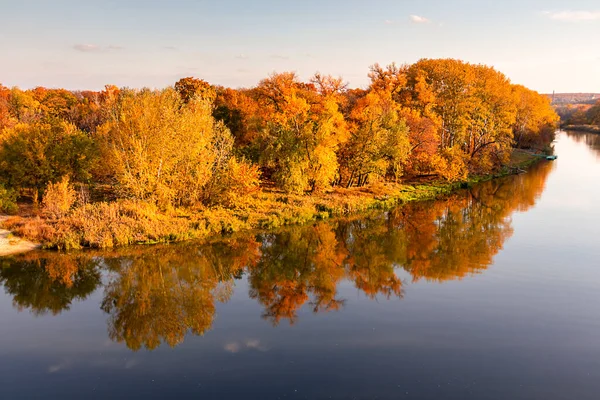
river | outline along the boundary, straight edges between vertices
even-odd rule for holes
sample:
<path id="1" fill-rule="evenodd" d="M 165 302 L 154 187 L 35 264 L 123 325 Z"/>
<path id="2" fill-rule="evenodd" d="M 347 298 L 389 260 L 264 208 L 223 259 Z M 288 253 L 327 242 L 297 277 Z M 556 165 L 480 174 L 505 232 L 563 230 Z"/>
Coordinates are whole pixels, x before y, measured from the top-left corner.
<path id="1" fill-rule="evenodd" d="M 392 211 L 280 230 L 235 236 L 207 244 L 189 243 L 73 253 L 33 252 L 0 260 L 0 398 L 127 398 L 292 399 L 599 399 L 600 379 L 600 135 L 560 132 L 555 143 L 556 162 L 543 161 L 525 174 L 494 180 L 437 201 L 410 204 Z"/>

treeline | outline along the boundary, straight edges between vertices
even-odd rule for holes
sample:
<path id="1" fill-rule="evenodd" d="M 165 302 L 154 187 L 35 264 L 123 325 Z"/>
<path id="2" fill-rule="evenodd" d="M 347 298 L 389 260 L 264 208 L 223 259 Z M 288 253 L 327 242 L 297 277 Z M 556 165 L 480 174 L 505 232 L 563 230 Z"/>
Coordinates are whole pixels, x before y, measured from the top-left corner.
<path id="1" fill-rule="evenodd" d="M 26 91 L 0 86 L 0 182 L 4 196 L 28 193 L 36 199 L 52 184 L 63 181 L 63 188 L 53 188 L 69 198 L 69 182 L 99 189 L 105 199 L 123 198 L 150 201 L 163 206 L 188 206 L 196 204 L 233 204 L 238 198 L 258 189 L 261 180 L 285 191 L 297 193 L 322 191 L 334 186 L 353 187 L 384 179 L 396 181 L 406 177 L 433 175 L 449 181 L 463 180 L 470 174 L 486 174 L 507 163 L 513 147 L 542 146 L 550 140 L 557 117 L 546 98 L 522 86 L 512 85 L 504 75 L 490 67 L 449 59 L 425 59 L 411 65 L 372 66 L 369 75 L 371 82 L 367 89 L 349 89 L 341 79 L 317 74 L 308 82 L 301 82 L 294 73 L 273 74 L 251 89 L 233 89 L 210 85 L 200 79 L 183 78 L 172 87 L 161 90 L 137 90 L 108 86 L 101 92 L 38 88 Z"/>
<path id="2" fill-rule="evenodd" d="M 556 110 L 561 120 L 561 125 L 566 126 L 583 126 L 588 125 L 600 127 L 600 100 L 593 105 L 583 104 L 572 104 L 557 107 Z"/>

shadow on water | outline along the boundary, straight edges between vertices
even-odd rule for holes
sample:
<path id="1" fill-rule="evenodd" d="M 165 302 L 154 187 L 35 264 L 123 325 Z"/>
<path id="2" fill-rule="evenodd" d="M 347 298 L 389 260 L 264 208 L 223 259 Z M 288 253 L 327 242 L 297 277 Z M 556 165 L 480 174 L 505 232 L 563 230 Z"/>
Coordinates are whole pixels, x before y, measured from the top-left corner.
<path id="1" fill-rule="evenodd" d="M 133 247 L 111 251 L 92 251 L 69 254 L 39 252 L 0 260 L 0 282 L 19 310 L 29 310 L 35 315 L 56 315 L 70 308 L 73 303 L 84 300 L 97 289 L 103 289 L 101 308 L 108 316 L 108 329 L 111 340 L 124 343 L 132 350 L 157 348 L 162 342 L 174 347 L 182 342 L 188 332 L 201 335 L 211 328 L 216 314 L 216 303 L 229 301 L 234 291 L 234 281 L 245 277 L 249 285 L 249 297 L 261 304 L 264 319 L 275 325 L 283 321 L 296 322 L 300 308 L 309 307 L 315 313 L 334 311 L 344 308 L 345 300 L 337 293 L 340 282 L 350 282 L 370 299 L 403 297 L 405 284 L 422 280 L 440 282 L 459 279 L 483 272 L 513 233 L 511 214 L 531 208 L 543 191 L 546 180 L 554 167 L 553 163 L 542 162 L 525 174 L 490 181 L 438 201 L 414 203 L 387 212 L 244 236 L 225 239 L 202 245 L 191 243 L 150 247 Z M 409 279 L 399 278 L 401 269 Z"/>

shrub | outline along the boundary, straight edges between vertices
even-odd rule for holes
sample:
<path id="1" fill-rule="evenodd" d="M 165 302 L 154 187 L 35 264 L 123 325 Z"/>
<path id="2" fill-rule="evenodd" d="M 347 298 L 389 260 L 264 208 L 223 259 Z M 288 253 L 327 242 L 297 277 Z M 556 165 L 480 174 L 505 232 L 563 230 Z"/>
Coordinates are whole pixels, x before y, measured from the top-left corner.
<path id="1" fill-rule="evenodd" d="M 14 190 L 7 189 L 2 185 L 0 183 L 0 212 L 12 215 L 17 213 L 18 209 L 16 202 L 17 195 Z"/>
<path id="2" fill-rule="evenodd" d="M 234 156 L 228 160 L 224 169 L 214 176 L 213 180 L 207 187 L 205 191 L 205 197 L 208 203 L 219 204 L 229 207 L 237 205 L 246 196 L 258 190 L 260 182 L 260 172 L 258 166 L 252 164 L 244 160 L 237 160 Z"/>
<path id="3" fill-rule="evenodd" d="M 72 207 L 77 199 L 77 194 L 70 184 L 69 178 L 65 176 L 58 182 L 49 184 L 47 188 L 42 201 L 43 205 L 43 210 L 50 216 L 57 219 L 66 215 Z"/>

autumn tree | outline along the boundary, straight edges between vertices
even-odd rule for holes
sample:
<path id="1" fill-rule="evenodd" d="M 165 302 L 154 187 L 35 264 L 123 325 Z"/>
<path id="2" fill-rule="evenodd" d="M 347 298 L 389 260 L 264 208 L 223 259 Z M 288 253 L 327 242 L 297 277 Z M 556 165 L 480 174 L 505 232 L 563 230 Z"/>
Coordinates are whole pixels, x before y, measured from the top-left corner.
<path id="1" fill-rule="evenodd" d="M 128 90 L 122 91 L 114 105 L 109 120 L 98 129 L 98 137 L 108 169 L 112 171 L 120 195 L 145 200 L 153 200 L 163 204 L 191 204 L 202 199 L 204 188 L 216 172 L 226 164 L 230 155 L 233 140 L 227 128 L 221 123 L 216 122 L 211 115 L 211 105 L 206 99 L 190 98 L 187 105 L 176 90 L 170 89 L 155 91 L 145 89 L 140 91 Z"/>
<path id="2" fill-rule="evenodd" d="M 457 60 L 449 59 L 423 59 L 409 67 L 407 73 L 407 89 L 410 94 L 409 105 L 419 111 L 425 116 L 429 117 L 439 123 L 440 148 L 444 149 L 464 145 L 472 106 L 471 100 L 471 84 L 474 78 L 474 72 L 467 64 Z"/>
<path id="3" fill-rule="evenodd" d="M 437 126 L 433 120 L 424 116 L 417 110 L 406 107 L 402 107 L 400 114 L 401 119 L 404 120 L 408 130 L 408 138 L 410 146 L 409 155 L 406 161 L 405 168 L 406 172 L 410 175 L 416 176 L 421 175 L 430 175 L 435 173 L 434 165 L 434 161 L 439 148 L 440 141 Z"/>
<path id="4" fill-rule="evenodd" d="M 496 167 L 506 164 L 510 157 L 512 149 L 513 133 L 512 129 L 516 116 L 516 108 L 512 100 L 512 94 L 509 80 L 502 74 L 490 67 L 479 65 L 469 66 L 473 71 L 473 80 L 471 84 L 472 97 L 468 128 L 466 134 L 464 149 L 468 157 L 468 161 L 471 172 L 482 173 L 487 173 Z"/>
<path id="5" fill-rule="evenodd" d="M 258 150 L 255 146 L 260 129 L 259 104 L 256 100 L 253 91 L 242 89 L 235 89 L 218 87 L 213 115 L 216 119 L 223 122 L 230 130 L 234 138 L 234 146 L 246 156 L 252 159 L 252 161 L 258 162 Z"/>
<path id="6" fill-rule="evenodd" d="M 0 132 L 5 128 L 16 122 L 11 113 L 11 90 L 1 84 L 0 85 Z"/>
<path id="7" fill-rule="evenodd" d="M 191 77 L 183 78 L 177 81 L 174 86 L 175 90 L 181 97 L 182 101 L 186 104 L 193 100 L 204 100 L 212 104 L 216 97 L 216 92 L 210 84 L 203 80 Z"/>
<path id="8" fill-rule="evenodd" d="M 284 73 L 273 75 L 260 83 L 256 90 L 261 106 L 261 116 L 263 127 L 260 139 L 263 152 L 261 160 L 262 165 L 273 172 L 272 176 L 278 185 L 286 191 L 295 192 L 322 190 L 330 186 L 337 176 L 338 164 L 336 153 L 339 145 L 347 140 L 347 131 L 346 124 L 337 104 L 337 94 L 317 89 L 314 85 L 300 82 L 294 73 Z"/>
<path id="9" fill-rule="evenodd" d="M 40 117 L 40 108 L 41 106 L 38 100 L 34 97 L 32 93 L 28 91 L 23 91 L 16 87 L 11 89 L 10 98 L 10 112 L 16 120 L 23 123 L 27 123 L 39 121 Z"/>
<path id="10" fill-rule="evenodd" d="M 43 117 L 47 117 L 60 118 L 72 122 L 72 113 L 78 102 L 77 97 L 70 91 L 63 89 L 48 89 L 41 87 L 36 87 L 30 91 L 34 98 L 40 103 L 39 111 Z"/>
<path id="11" fill-rule="evenodd" d="M 373 90 L 356 102 L 355 106 L 350 115 L 351 127 L 350 131 L 351 135 L 349 140 L 344 145 L 340 153 L 342 164 L 342 179 L 347 186 L 352 186 L 355 182 L 359 186 L 366 184 L 372 175 L 384 178 L 388 176 L 396 179 L 402 174 L 402 170 L 409 156 L 410 146 L 407 127 L 404 121 L 400 116 L 400 108 L 392 99 L 390 90 Z"/>
<path id="12" fill-rule="evenodd" d="M 587 112 L 588 123 L 592 125 L 600 125 L 600 101 L 597 101 L 595 105 L 590 108 Z"/>
<path id="13" fill-rule="evenodd" d="M 516 109 L 516 115 L 513 129 L 515 142 L 518 147 L 528 147 L 546 144 L 550 142 L 558 122 L 558 117 L 552 108 L 549 99 L 536 92 L 519 85 L 512 85 L 513 99 Z"/>
<path id="14" fill-rule="evenodd" d="M 389 93 L 395 101 L 400 101 L 401 97 L 407 88 L 407 78 L 408 66 L 398 66 L 394 63 L 384 67 L 376 63 L 370 67 L 369 77 L 371 82 L 370 88 L 377 91 Z"/>

